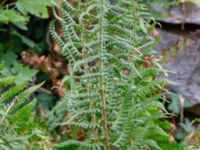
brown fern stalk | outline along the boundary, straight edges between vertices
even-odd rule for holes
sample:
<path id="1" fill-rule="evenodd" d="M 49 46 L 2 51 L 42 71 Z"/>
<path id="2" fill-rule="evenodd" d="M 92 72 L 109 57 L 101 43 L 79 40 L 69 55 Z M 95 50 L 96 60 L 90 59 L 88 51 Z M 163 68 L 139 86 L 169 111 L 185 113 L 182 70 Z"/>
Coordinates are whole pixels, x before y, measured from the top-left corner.
<path id="1" fill-rule="evenodd" d="M 100 77 L 100 94 L 102 106 L 102 121 L 104 133 L 103 132 L 104 136 L 104 141 L 105 145 L 104 143 L 105 150 L 110 150 L 109 135 L 109 133 L 107 121 L 106 102 L 106 93 L 105 88 L 104 71 L 104 64 L 103 59 L 102 57 L 104 56 L 101 56 L 100 63 L 101 76 Z M 100 22 L 101 25 L 100 38 L 101 36 L 100 49 L 102 55 L 104 51 L 104 44 L 105 44 L 103 39 L 104 37 L 104 24 L 105 18 L 104 20 L 105 10 L 105 0 L 102 0 L 102 10 L 104 14 Z"/>

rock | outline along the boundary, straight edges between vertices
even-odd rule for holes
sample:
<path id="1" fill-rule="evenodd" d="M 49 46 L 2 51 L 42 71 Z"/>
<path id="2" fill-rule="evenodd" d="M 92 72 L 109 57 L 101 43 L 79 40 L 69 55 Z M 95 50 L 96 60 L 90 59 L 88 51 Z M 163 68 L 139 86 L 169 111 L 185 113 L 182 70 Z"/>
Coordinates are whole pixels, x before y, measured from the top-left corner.
<path id="1" fill-rule="evenodd" d="M 200 25 L 200 8 L 194 4 L 190 3 L 185 3 L 185 10 L 183 10 L 182 5 L 178 5 L 178 6 L 168 10 L 165 9 L 160 7 L 157 5 L 156 4 L 152 5 L 152 10 L 156 13 L 160 13 L 164 14 L 165 18 L 159 19 L 159 21 L 162 21 L 166 23 L 175 24 L 183 24 L 181 23 L 195 24 Z"/>
<path id="2" fill-rule="evenodd" d="M 200 46 L 199 42 L 195 41 L 191 41 L 190 45 L 185 48 L 182 50 L 178 50 L 173 54 L 170 57 L 169 61 L 163 64 L 163 67 L 175 73 L 170 73 L 167 78 L 167 79 L 171 80 L 177 83 L 177 85 L 170 85 L 170 89 L 173 91 L 182 95 L 187 99 L 190 100 L 193 105 L 200 104 Z M 184 37 L 179 36 L 174 34 L 165 32 L 166 31 L 161 31 L 161 40 L 160 44 L 155 48 L 160 52 L 162 51 L 163 47 L 169 50 L 171 45 L 176 45 L 180 40 L 184 40 Z"/>
<path id="3" fill-rule="evenodd" d="M 159 53 L 160 54 L 162 53 L 163 49 L 167 49 L 169 51 L 171 46 L 175 44 L 179 41 L 180 41 L 184 39 L 184 37 L 177 34 L 162 30 L 158 30 L 160 34 L 160 39 L 159 43 L 156 47 L 156 49 Z"/>

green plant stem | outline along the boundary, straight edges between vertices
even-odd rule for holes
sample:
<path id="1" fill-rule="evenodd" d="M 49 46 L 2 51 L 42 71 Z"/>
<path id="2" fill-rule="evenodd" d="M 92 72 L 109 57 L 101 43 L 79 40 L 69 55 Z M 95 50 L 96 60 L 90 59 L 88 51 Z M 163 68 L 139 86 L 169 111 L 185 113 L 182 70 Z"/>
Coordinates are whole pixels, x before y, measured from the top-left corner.
<path id="1" fill-rule="evenodd" d="M 5 120 L 11 109 L 17 102 L 17 98 L 18 97 L 14 98 L 12 102 L 8 108 L 7 109 L 4 116 L 0 119 L 0 124 L 3 123 L 4 119 Z"/>

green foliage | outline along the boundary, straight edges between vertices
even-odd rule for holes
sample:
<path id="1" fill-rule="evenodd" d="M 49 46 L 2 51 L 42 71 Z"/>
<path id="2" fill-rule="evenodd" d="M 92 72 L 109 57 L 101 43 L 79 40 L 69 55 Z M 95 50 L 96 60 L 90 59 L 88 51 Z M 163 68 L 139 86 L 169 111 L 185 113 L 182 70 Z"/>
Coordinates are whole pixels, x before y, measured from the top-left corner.
<path id="1" fill-rule="evenodd" d="M 177 114 L 180 114 L 181 110 L 182 109 L 191 107 L 192 105 L 190 101 L 186 99 L 185 98 L 183 103 L 185 104 L 181 104 L 183 105 L 183 108 L 180 107 L 182 107 L 180 102 L 181 101 L 180 98 L 181 95 L 180 94 L 170 93 L 169 96 L 171 101 L 172 101 L 168 106 L 168 110 L 173 112 Z"/>
<path id="2" fill-rule="evenodd" d="M 27 82 L 22 82 L 19 84 L 15 84 L 17 77 L 12 75 L 6 77 L 1 74 L 0 79 L 0 149 L 5 150 L 15 149 L 15 150 L 38 149 L 42 147 L 50 148 L 51 145 L 49 141 L 49 136 L 45 128 L 40 126 L 35 119 L 34 111 L 36 103 L 36 99 L 30 101 L 31 94 L 39 88 L 41 84 L 37 85 L 27 88 Z"/>
<path id="3" fill-rule="evenodd" d="M 29 81 L 31 81 L 34 76 L 35 76 L 38 71 L 34 69 L 32 69 L 28 67 L 24 66 L 18 62 L 16 61 L 16 57 L 14 56 L 16 56 L 13 52 L 9 51 L 7 53 L 3 54 L 0 56 L 0 60 L 4 61 L 6 63 L 1 65 L 5 66 L 0 71 L 1 74 L 5 76 L 16 75 L 15 78 L 15 83 L 18 84 Z"/>
<path id="4" fill-rule="evenodd" d="M 59 11 L 62 16 L 57 15 L 54 9 L 56 20 L 52 22 L 50 29 L 52 36 L 60 47 L 60 54 L 70 61 L 70 73 L 63 82 L 69 88 L 70 92 L 66 91 L 65 97 L 55 107 L 52 111 L 49 118 L 50 129 L 55 129 L 56 127 L 65 128 L 70 128 L 65 136 L 63 132 L 61 142 L 55 144 L 55 148 L 90 150 L 110 150 L 114 149 L 125 150 L 136 150 L 147 149 L 158 150 L 162 149 L 166 150 L 173 145 L 176 150 L 180 149 L 176 143 L 169 144 L 169 136 L 159 124 L 160 119 L 166 116 L 166 111 L 163 105 L 159 100 L 162 96 L 161 92 L 166 81 L 156 76 L 163 70 L 155 59 L 147 60 L 148 57 L 153 57 L 150 51 L 154 40 L 149 33 L 155 24 L 148 9 L 148 2 L 143 0 L 117 0 L 110 2 L 106 0 L 89 0 L 83 2 L 79 1 L 72 4 L 66 0 L 62 0 L 63 4 L 59 6 L 54 2 L 54 7 Z M 63 36 L 59 36 L 55 29 L 55 22 L 61 24 Z M 82 130 L 84 138 L 80 140 L 77 136 Z M 149 67 L 145 65 L 147 63 Z"/>
<path id="5" fill-rule="evenodd" d="M 4 0 L 0 2 L 0 22 L 7 24 L 10 22 L 11 22 L 21 29 L 27 29 L 26 25 L 29 18 L 28 14 L 30 14 L 34 15 L 38 17 L 44 18 L 48 18 L 48 12 L 47 7 L 50 6 L 51 6 L 51 4 L 49 0 L 35 0 L 31 1 L 23 0 L 18 0 L 10 3 L 9 1 L 5 0 Z"/>

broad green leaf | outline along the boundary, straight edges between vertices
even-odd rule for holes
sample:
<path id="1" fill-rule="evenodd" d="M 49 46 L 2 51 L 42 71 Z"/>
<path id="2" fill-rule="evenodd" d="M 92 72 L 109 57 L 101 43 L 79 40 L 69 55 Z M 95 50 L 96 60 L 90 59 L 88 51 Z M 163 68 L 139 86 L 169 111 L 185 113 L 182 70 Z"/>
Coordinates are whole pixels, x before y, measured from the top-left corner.
<path id="1" fill-rule="evenodd" d="M 19 28 L 23 30 L 27 30 L 28 29 L 26 25 L 28 23 L 26 22 L 15 22 L 14 24 Z"/>
<path id="2" fill-rule="evenodd" d="M 9 22 L 9 19 L 6 15 L 6 14 L 5 10 L 1 9 L 0 12 L 0 22 L 7 23 Z"/>
<path id="3" fill-rule="evenodd" d="M 48 11 L 47 7 L 50 6 L 51 6 L 50 0 L 18 0 L 16 4 L 17 9 L 23 14 L 27 14 L 29 13 L 38 17 L 44 18 L 48 18 Z"/>
<path id="4" fill-rule="evenodd" d="M 21 39 L 24 44 L 31 48 L 36 50 L 41 51 L 41 49 L 38 44 L 33 41 L 20 33 L 15 30 L 12 30 L 11 33 L 12 34 L 16 36 Z M 6 49 L 5 44 L 4 42 L 4 44 L 0 44 L 0 49 Z M 3 29 L 0 29 L 0 31 L 5 32 L 7 31 Z M 0 57 L 1 59 L 1 55 Z"/>
<path id="5" fill-rule="evenodd" d="M 18 32 L 14 30 L 13 32 L 12 30 L 12 34 L 18 36 L 20 39 L 21 37 L 21 39 L 23 43 L 31 48 L 34 48 L 38 50 L 41 50 L 41 48 L 33 41 L 29 39 L 23 35 Z"/>
<path id="6" fill-rule="evenodd" d="M 177 114 L 181 113 L 180 112 L 180 103 L 179 96 L 176 94 L 170 94 L 169 97 L 170 95 L 171 102 L 168 106 L 168 110 L 169 110 Z"/>
<path id="7" fill-rule="evenodd" d="M 15 61 L 13 69 L 16 73 L 17 74 L 18 74 L 17 78 L 15 83 L 18 84 L 22 83 L 26 81 L 30 81 L 31 80 L 33 76 L 35 76 L 38 71 L 34 69 L 31 69 L 27 67 L 24 67 L 23 65 L 16 62 Z"/>
<path id="8" fill-rule="evenodd" d="M 13 10 L 2 9 L 1 11 L 0 9 L 0 22 L 8 23 L 9 22 L 15 23 L 18 22 L 25 22 L 26 20 L 23 16 L 18 13 L 17 11 Z"/>
<path id="9" fill-rule="evenodd" d="M 0 57 L 1 63 L 2 61 L 6 63 L 4 64 L 8 67 L 10 67 L 14 62 L 17 58 L 17 56 L 13 51 L 9 50 L 8 50 L 5 52 L 1 53 Z"/>
<path id="10" fill-rule="evenodd" d="M 195 131 L 195 128 L 192 124 L 189 119 L 186 118 L 183 123 L 180 124 L 182 128 L 183 128 L 185 132 L 189 133 Z"/>
<path id="11" fill-rule="evenodd" d="M 177 114 L 179 114 L 181 109 L 180 99 L 180 95 L 178 94 L 172 93 L 170 94 L 169 94 L 171 101 L 171 102 L 168 106 L 168 110 L 169 110 Z M 189 100 L 185 99 L 184 100 L 184 108 L 187 108 L 192 107 L 192 104 Z"/>

